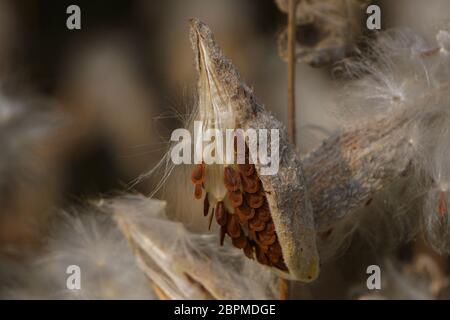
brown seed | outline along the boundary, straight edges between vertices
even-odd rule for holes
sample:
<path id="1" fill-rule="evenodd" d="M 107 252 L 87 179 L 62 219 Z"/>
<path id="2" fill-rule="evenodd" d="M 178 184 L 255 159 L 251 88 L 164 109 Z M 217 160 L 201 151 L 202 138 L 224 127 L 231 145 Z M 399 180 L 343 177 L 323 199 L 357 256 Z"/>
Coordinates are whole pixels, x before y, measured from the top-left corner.
<path id="1" fill-rule="evenodd" d="M 239 190 L 235 191 L 228 191 L 228 197 L 230 201 L 232 206 L 235 208 L 240 206 L 243 202 L 243 196 L 241 191 Z"/>
<path id="2" fill-rule="evenodd" d="M 249 229 L 256 232 L 260 232 L 260 231 L 264 230 L 265 226 L 265 222 L 261 221 L 256 215 L 253 219 L 249 220 Z"/>
<path id="3" fill-rule="evenodd" d="M 253 259 L 253 248 L 251 244 L 247 241 L 247 243 L 243 250 L 245 255 L 248 257 L 246 258 Z"/>
<path id="4" fill-rule="evenodd" d="M 261 221 L 267 222 L 271 220 L 271 216 L 270 211 L 268 207 L 267 202 L 265 202 L 261 207 L 256 210 L 256 212 L 258 216 Z"/>
<path id="5" fill-rule="evenodd" d="M 237 215 L 242 226 L 247 226 L 248 228 L 248 221 L 254 217 L 255 213 L 255 209 L 251 208 L 249 208 L 250 210 L 250 214 L 248 215 L 244 215 L 239 211 L 236 212 Z"/>
<path id="6" fill-rule="evenodd" d="M 202 185 L 200 184 L 196 184 L 195 187 L 194 195 L 196 199 L 201 199 L 202 195 Z"/>
<path id="7" fill-rule="evenodd" d="M 269 221 L 266 225 L 265 231 L 268 233 L 275 233 L 275 227 L 273 221 Z"/>
<path id="8" fill-rule="evenodd" d="M 216 206 L 215 214 L 217 223 L 221 226 L 225 226 L 227 223 L 227 219 L 228 213 L 226 210 L 222 201 L 219 201 Z"/>
<path id="9" fill-rule="evenodd" d="M 258 246 L 256 246 L 256 258 L 259 263 L 265 265 L 269 265 L 269 260 L 263 250 Z"/>
<path id="10" fill-rule="evenodd" d="M 249 207 L 246 203 L 243 203 L 242 205 L 236 208 L 235 209 L 235 210 L 242 224 L 243 223 L 253 218 L 255 214 L 255 210 L 254 209 Z"/>
<path id="11" fill-rule="evenodd" d="M 243 233 L 237 238 L 232 239 L 232 242 L 235 247 L 241 249 L 245 248 L 247 244 L 247 239 L 246 237 Z"/>
<path id="12" fill-rule="evenodd" d="M 251 208 L 255 208 L 255 209 L 259 208 L 263 205 L 265 197 L 260 193 L 253 194 L 247 193 L 245 195 L 245 199 L 247 203 Z"/>
<path id="13" fill-rule="evenodd" d="M 269 233 L 264 230 L 258 233 L 258 239 L 262 245 L 270 246 L 271 245 L 277 240 L 277 238 L 276 234 L 272 233 Z"/>
<path id="14" fill-rule="evenodd" d="M 210 207 L 208 196 L 208 193 L 206 193 L 204 201 L 203 209 L 203 213 L 205 217 L 208 215 Z"/>
<path id="15" fill-rule="evenodd" d="M 240 177 L 238 172 L 234 170 L 231 166 L 227 166 L 224 170 L 224 184 L 228 191 L 234 191 L 238 190 L 241 182 Z"/>
<path id="16" fill-rule="evenodd" d="M 253 240 L 256 241 L 257 239 L 257 237 L 256 232 L 249 227 L 248 230 L 248 238 Z"/>
<path id="17" fill-rule="evenodd" d="M 191 174 L 191 179 L 194 184 L 200 184 L 200 185 L 204 182 L 205 174 L 205 164 L 198 164 L 194 166 L 194 167 Z"/>
<path id="18" fill-rule="evenodd" d="M 239 170 L 243 175 L 247 177 L 252 175 L 255 171 L 254 169 L 254 165 L 252 164 L 238 164 Z"/>
<path id="19" fill-rule="evenodd" d="M 227 230 L 227 234 L 232 238 L 238 238 L 241 234 L 241 228 L 237 219 L 236 215 L 232 214 L 230 214 L 228 218 L 227 224 L 226 226 Z"/>
<path id="20" fill-rule="evenodd" d="M 242 185 L 245 192 L 251 193 L 255 193 L 259 191 L 260 189 L 260 181 L 257 175 L 255 174 L 256 175 L 246 176 L 242 175 Z"/>
<path id="21" fill-rule="evenodd" d="M 272 245 L 270 246 L 268 251 L 268 255 L 270 259 L 273 263 L 277 263 L 279 261 L 282 256 L 281 246 L 280 246 L 278 241 Z"/>

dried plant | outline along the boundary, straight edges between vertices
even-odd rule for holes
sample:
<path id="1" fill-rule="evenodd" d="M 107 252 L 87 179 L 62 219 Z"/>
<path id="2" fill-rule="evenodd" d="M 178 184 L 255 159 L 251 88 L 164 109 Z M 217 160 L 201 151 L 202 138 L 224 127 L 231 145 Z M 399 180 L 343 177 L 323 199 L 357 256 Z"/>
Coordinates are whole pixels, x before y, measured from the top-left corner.
<path id="1" fill-rule="evenodd" d="M 357 44 L 363 33 L 363 15 L 370 0 L 298 0 L 298 5 L 295 12 L 297 33 L 296 40 L 296 54 L 298 61 L 304 62 L 314 66 L 319 66 L 328 65 L 343 59 L 357 51 Z M 279 51 L 282 58 L 287 59 L 287 31 L 283 31 L 279 37 Z M 275 0 L 280 10 L 286 13 L 289 12 L 288 0 Z"/>
<path id="2" fill-rule="evenodd" d="M 279 145 L 281 146 L 280 154 L 279 171 L 273 175 L 261 175 L 261 164 L 249 165 L 248 160 L 244 166 L 226 165 L 200 165 L 193 170 L 193 181 L 199 186 L 202 182 L 208 197 L 207 204 L 221 214 L 217 219 L 222 228 L 222 235 L 227 234 L 233 239 L 236 247 L 242 247 L 250 258 L 255 254 L 258 262 L 271 266 L 288 276 L 310 282 L 317 277 L 319 264 L 315 243 L 314 223 L 309 202 L 305 193 L 303 172 L 299 158 L 288 139 L 283 125 L 257 103 L 249 87 L 244 84 L 234 66 L 224 56 L 216 44 L 208 27 L 197 20 L 192 20 L 191 25 L 191 38 L 199 76 L 198 93 L 199 97 L 198 108 L 198 119 L 206 123 L 206 128 L 229 129 L 280 129 Z"/>
<path id="3" fill-rule="evenodd" d="M 405 236 L 396 238 L 406 241 L 420 231 L 420 217 L 442 217 L 429 224 L 425 224 L 423 231 L 437 235 L 430 227 L 437 225 L 446 230 L 444 223 L 448 217 L 443 200 L 435 199 L 433 203 L 436 209 L 413 215 L 405 204 L 419 203 L 433 180 L 427 170 L 431 167 L 425 156 L 433 154 L 426 150 L 444 150 L 441 145 L 427 145 L 429 139 L 446 127 L 447 111 L 447 75 L 446 30 L 439 33 L 437 46 L 430 46 L 409 31 L 387 32 L 372 45 L 372 53 L 347 61 L 344 68 L 353 79 L 343 86 L 339 112 L 345 120 L 341 130 L 327 139 L 301 160 L 286 137 L 285 128 L 257 103 L 250 89 L 241 81 L 235 68 L 224 56 L 213 40 L 211 31 L 199 21 L 193 19 L 191 35 L 199 76 L 198 109 L 192 118 L 203 120 L 217 128 L 276 128 L 281 130 L 280 145 L 282 150 L 279 174 L 274 176 L 260 175 L 260 166 L 225 166 L 200 164 L 193 167 L 191 178 L 195 185 L 194 196 L 200 198 L 206 193 L 203 199 L 205 215 L 215 213 L 223 237 L 228 233 L 234 244 L 249 256 L 256 254 L 257 261 L 273 267 L 277 273 L 292 279 L 311 281 L 318 276 L 318 260 L 317 247 L 324 261 L 338 253 L 356 231 L 368 236 L 377 230 L 369 225 L 380 225 L 387 230 L 402 230 Z M 265 217 L 269 211 L 287 270 L 270 258 L 271 249 L 263 242 L 275 239 L 270 237 L 272 225 Z M 368 219 L 364 212 L 376 206 L 380 209 L 382 202 L 385 206 L 379 214 Z M 439 241 L 448 251 L 446 232 L 439 232 Z M 396 191 L 397 202 L 386 202 L 386 195 Z M 394 213 L 403 206 L 402 214 L 388 215 L 388 203 Z M 402 181 L 410 181 L 407 189 Z M 257 197 L 248 196 L 256 193 Z"/>
<path id="4" fill-rule="evenodd" d="M 166 202 L 149 199 L 142 196 L 127 196 L 113 199 L 103 204 L 103 208 L 114 213 L 116 221 L 128 239 L 136 257 L 139 266 L 150 280 L 160 298 L 167 299 L 273 299 L 277 297 L 275 277 L 267 270 L 249 261 L 230 245 L 219 247 L 217 235 L 196 234 L 189 231 L 179 222 L 169 220 L 166 215 Z"/>
<path id="5" fill-rule="evenodd" d="M 257 100 L 252 90 L 242 79 L 237 69 L 218 46 L 210 29 L 197 19 L 190 20 L 190 36 L 198 78 L 195 106 L 183 120 L 187 129 L 194 134 L 194 121 L 202 121 L 205 129 L 257 129 L 278 129 L 279 136 L 268 136 L 268 144 L 279 144 L 279 171 L 272 175 L 264 174 L 265 165 L 251 162 L 252 142 L 234 137 L 234 157 L 239 157 L 239 145 L 243 144 L 245 164 L 211 164 L 204 158 L 194 165 L 175 165 L 170 157 L 176 146 L 170 149 L 157 166 L 141 178 L 161 172 L 157 188 L 150 196 L 130 195 L 100 200 L 95 207 L 61 214 L 43 248 L 17 263 L 2 254 L 0 266 L 2 281 L 1 297 L 82 299 L 135 298 L 185 299 L 263 299 L 286 298 L 289 290 L 285 286 L 280 295 L 279 278 L 299 281 L 290 285 L 290 293 L 300 298 L 330 279 L 330 268 L 337 274 L 351 273 L 358 261 L 375 259 L 383 271 L 383 289 L 375 294 L 367 291 L 359 276 L 339 277 L 341 296 L 363 299 L 448 299 L 450 285 L 447 262 L 450 251 L 450 206 L 449 124 L 450 34 L 445 28 L 436 33 L 436 41 L 429 43 L 410 30 L 383 31 L 366 40 L 360 51 L 355 48 L 362 32 L 360 17 L 367 0 L 300 0 L 295 11 L 296 0 L 276 0 L 280 10 L 291 13 L 290 33 L 290 57 L 288 130 Z M 333 64 L 345 75 L 339 79 L 335 115 L 341 127 L 304 156 L 295 144 L 295 59 L 316 66 Z M 31 177 L 38 171 L 30 161 L 54 123 L 47 113 L 33 112 L 26 118 L 22 103 L 16 105 L 0 97 L 0 141 L 4 150 L 0 157 L 0 189 L 8 192 L 0 194 L 0 205 L 8 204 L 11 186 Z M 122 81 L 123 72 L 117 72 L 117 100 L 104 96 L 109 105 L 120 106 L 140 96 Z M 82 291 L 73 291 L 65 289 L 66 267 L 74 264 L 80 266 L 83 273 Z M 79 94 L 70 82 L 65 88 L 79 98 L 88 92 L 86 101 L 95 105 L 101 95 L 81 81 Z M 116 114 L 108 126 L 113 133 L 124 121 Z M 285 57 L 287 33 L 280 37 L 280 54 Z M 398 248 L 412 250 L 411 259 L 399 257 Z M 137 99 L 139 109 L 145 110 L 145 99 Z M 190 150 L 206 143 L 194 140 Z M 2 229 L 8 229 L 8 224 L 0 223 Z M 84 101 L 72 97 L 66 101 Z"/>

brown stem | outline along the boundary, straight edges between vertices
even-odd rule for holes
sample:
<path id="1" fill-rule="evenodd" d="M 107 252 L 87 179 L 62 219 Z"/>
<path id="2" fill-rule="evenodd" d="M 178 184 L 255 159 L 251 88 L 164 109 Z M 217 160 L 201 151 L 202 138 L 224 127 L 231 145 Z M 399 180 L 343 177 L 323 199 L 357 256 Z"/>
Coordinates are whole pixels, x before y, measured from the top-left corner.
<path id="1" fill-rule="evenodd" d="M 295 44 L 296 22 L 296 12 L 298 0 L 289 0 L 288 27 L 288 127 L 288 133 L 290 141 L 295 145 L 296 144 L 295 107 L 295 75 L 296 67 Z M 289 281 L 285 279 L 280 278 L 280 300 L 287 300 L 289 297 Z"/>
<path id="2" fill-rule="evenodd" d="M 295 74 L 296 66 L 295 43 L 296 23 L 296 19 L 295 15 L 298 2 L 298 0 L 289 0 L 288 27 L 288 127 L 288 134 L 291 141 L 294 145 L 296 143 L 295 110 Z"/>
<path id="3" fill-rule="evenodd" d="M 281 278 L 280 279 L 279 287 L 280 291 L 280 300 L 288 300 L 289 298 L 289 281 L 285 279 Z"/>

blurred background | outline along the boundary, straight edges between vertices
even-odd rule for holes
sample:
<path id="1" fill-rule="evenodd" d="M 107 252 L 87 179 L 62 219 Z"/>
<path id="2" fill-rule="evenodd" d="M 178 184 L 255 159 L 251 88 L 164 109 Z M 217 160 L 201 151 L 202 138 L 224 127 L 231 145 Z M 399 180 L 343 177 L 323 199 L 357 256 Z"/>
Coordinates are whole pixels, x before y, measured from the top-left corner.
<path id="1" fill-rule="evenodd" d="M 47 231 L 52 213 L 59 208 L 68 208 L 85 200 L 127 191 L 132 181 L 155 165 L 167 149 L 167 141 L 172 130 L 181 126 L 191 107 L 196 78 L 188 34 L 188 20 L 193 17 L 199 18 L 211 27 L 220 46 L 237 67 L 245 81 L 254 88 L 257 99 L 285 123 L 287 65 L 280 56 L 277 40 L 285 28 L 286 17 L 274 0 L 179 0 L 156 1 L 136 0 L 87 0 L 83 1 L 49 0 L 0 0 L 0 249 L 8 255 L 16 257 L 17 251 L 39 247 Z M 334 116 L 336 90 L 329 67 L 314 68 L 305 63 L 298 63 L 297 71 L 298 140 L 304 154 L 337 128 L 338 124 Z M 373 1 L 382 8 L 382 29 L 399 26 L 412 28 L 425 37 L 432 39 L 440 22 L 448 19 L 450 3 L 444 0 Z M 81 30 L 66 29 L 67 7 L 73 3 L 81 7 Z M 151 178 L 133 186 L 133 191 L 149 194 L 155 184 Z M 329 290 L 322 297 L 341 297 L 342 293 Z"/>
<path id="2" fill-rule="evenodd" d="M 167 142 L 172 130 L 182 125 L 182 120 L 189 111 L 196 79 L 189 39 L 188 19 L 197 17 L 212 25 L 218 40 L 249 82 L 260 93 L 260 99 L 269 105 L 284 103 L 284 63 L 278 58 L 275 39 L 284 22 L 284 16 L 273 1 L 167 1 L 18 1 L 0 0 L 0 104 L 4 105 L 1 110 L 19 105 L 23 112 L 16 118 L 27 119 L 29 126 L 43 126 L 41 115 L 46 115 L 49 127 L 37 142 L 30 142 L 35 149 L 31 159 L 29 147 L 18 146 L 14 156 L 25 162 L 19 166 L 15 158 L 5 159 L 5 175 L 0 178 L 8 193 L 1 205 L 0 238 L 7 243 L 31 243 L 35 241 L 37 229 L 33 223 L 40 223 L 53 207 L 70 205 L 83 199 L 126 189 L 133 180 L 153 167 L 167 149 Z M 82 30 L 68 30 L 66 8 L 75 3 L 81 8 Z M 134 186 L 140 192 L 149 193 L 153 183 L 144 182 Z M 2 133 L 6 140 L 15 133 L 6 130 Z M 36 172 L 30 173 L 30 167 L 34 167 Z M 24 181 L 22 175 L 31 181 Z M 6 168 L 14 164 L 15 168 Z"/>

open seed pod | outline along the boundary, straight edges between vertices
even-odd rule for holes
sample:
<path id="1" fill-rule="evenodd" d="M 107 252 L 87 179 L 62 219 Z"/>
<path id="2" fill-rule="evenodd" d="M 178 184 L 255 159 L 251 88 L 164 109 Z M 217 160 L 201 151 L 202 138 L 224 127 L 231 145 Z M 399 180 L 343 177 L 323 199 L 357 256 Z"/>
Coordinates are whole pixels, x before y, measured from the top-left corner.
<path id="1" fill-rule="evenodd" d="M 236 69 L 216 44 L 209 27 L 194 18 L 191 22 L 191 40 L 195 56 L 196 66 L 199 74 L 198 85 L 198 114 L 195 120 L 202 121 L 204 130 L 218 129 L 224 132 L 228 129 L 277 130 L 279 134 L 268 138 L 268 145 L 279 147 L 279 153 L 270 155 L 271 160 L 278 162 L 278 170 L 271 171 L 265 166 L 251 158 L 246 150 L 244 163 L 239 165 L 228 161 L 224 164 L 200 162 L 194 166 L 191 179 L 195 186 L 195 198 L 200 199 L 204 196 L 204 215 L 210 215 L 211 224 L 214 219 L 220 225 L 221 243 L 228 234 L 235 247 L 242 249 L 247 257 L 254 258 L 260 263 L 270 267 L 284 277 L 308 282 L 315 279 L 319 272 L 319 261 L 316 246 L 314 221 L 311 206 L 306 192 L 301 162 L 293 146 L 288 140 L 284 126 L 260 105 L 256 101 L 250 88 L 242 82 Z M 245 140 L 247 150 L 252 150 L 253 144 Z M 195 141 L 195 148 L 204 141 Z"/>
<path id="2" fill-rule="evenodd" d="M 158 296 L 163 299 L 277 299 L 277 278 L 266 269 L 249 261 L 230 245 L 219 247 L 217 235 L 195 234 L 186 229 L 182 223 L 167 219 L 165 202 L 138 195 L 129 195 L 104 201 L 101 207 L 114 214 L 115 219 L 133 249 L 138 266 L 145 273 Z"/>

